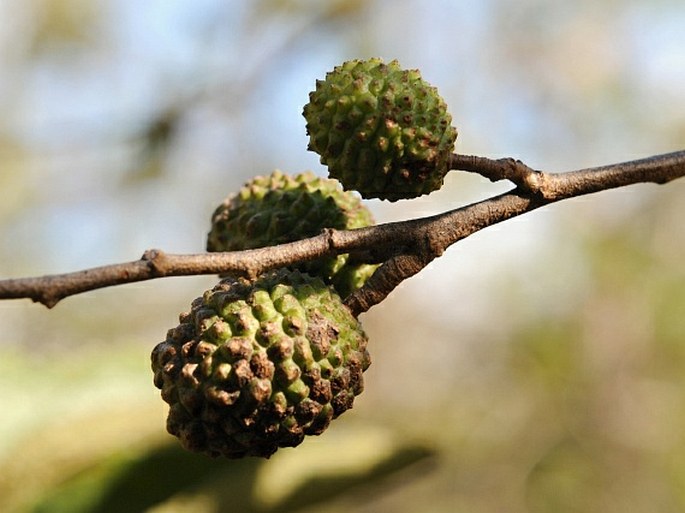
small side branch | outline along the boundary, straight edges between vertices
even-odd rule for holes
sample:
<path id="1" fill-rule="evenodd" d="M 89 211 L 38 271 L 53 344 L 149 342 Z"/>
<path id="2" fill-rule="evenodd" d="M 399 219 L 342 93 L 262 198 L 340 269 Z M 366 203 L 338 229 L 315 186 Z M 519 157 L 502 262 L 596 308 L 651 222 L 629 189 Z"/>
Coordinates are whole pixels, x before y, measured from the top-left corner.
<path id="1" fill-rule="evenodd" d="M 515 184 L 521 193 L 533 196 L 540 196 L 547 200 L 556 200 L 642 182 L 649 182 L 663 184 L 682 176 L 685 163 L 685 150 L 622 163 L 557 174 L 541 172 L 533 169 L 522 162 L 513 158 L 493 159 L 476 156 L 453 154 L 451 158 L 451 169 L 476 173 L 481 175 L 493 182 L 505 179 Z"/>
<path id="2" fill-rule="evenodd" d="M 542 174 L 541 172 L 534 170 L 519 160 L 508 158 L 499 159 L 495 160 L 483 157 L 457 154 L 451 155 L 450 168 L 454 170 L 458 170 L 476 173 L 494 182 L 506 179 L 518 186 L 521 190 L 529 193 L 536 194 L 539 189 L 539 178 Z"/>
<path id="3" fill-rule="evenodd" d="M 363 287 L 346 298 L 345 302 L 352 312 L 355 317 L 368 310 L 373 306 L 381 302 L 404 280 L 418 273 L 428 263 L 423 261 L 418 255 L 398 255 L 385 262 L 369 279 Z"/>

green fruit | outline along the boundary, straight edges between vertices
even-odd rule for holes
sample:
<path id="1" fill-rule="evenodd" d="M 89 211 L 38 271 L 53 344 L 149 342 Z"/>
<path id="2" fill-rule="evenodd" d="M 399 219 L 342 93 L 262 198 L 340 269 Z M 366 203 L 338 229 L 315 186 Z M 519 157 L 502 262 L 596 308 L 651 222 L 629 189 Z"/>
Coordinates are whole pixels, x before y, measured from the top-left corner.
<path id="1" fill-rule="evenodd" d="M 420 196 L 440 188 L 447 172 L 457 133 L 451 125 L 452 118 L 437 90 L 422 79 L 418 70 L 402 70 L 396 60 L 386 64 L 380 59 L 348 61 L 327 74 L 325 80 L 318 80 L 303 113 L 307 123 L 307 132 L 310 136 L 309 149 L 318 153 L 323 164 L 327 165 L 331 176 L 340 180 L 346 190 L 358 190 L 364 198 L 378 198 L 392 201 Z"/>
<path id="2" fill-rule="evenodd" d="M 337 181 L 319 178 L 310 171 L 292 177 L 276 170 L 270 176 L 256 177 L 245 185 L 238 194 L 229 197 L 216 209 L 212 217 L 212 226 L 208 236 L 207 251 L 232 251 L 257 248 L 291 242 L 320 234 L 325 227 L 345 230 L 364 227 L 374 224 L 372 216 L 356 195 L 343 191 Z M 327 283 L 333 285 L 341 296 L 345 297 L 360 287 L 378 266 L 350 261 L 349 255 L 344 254 L 301 264 L 297 268 L 312 275 L 320 276 Z"/>
<path id="3" fill-rule="evenodd" d="M 296 271 L 281 269 L 264 275 L 254 281 L 228 278 L 194 301 L 189 312 L 180 315 L 180 324 L 168 332 L 166 340 L 155 347 L 151 357 L 155 384 L 170 407 L 166 430 L 178 437 L 185 449 L 213 456 L 236 458 L 247 456 L 269 457 L 280 447 L 294 447 L 301 443 L 306 435 L 320 435 L 332 420 L 353 406 L 354 397 L 363 391 L 363 373 L 370 364 L 366 334 L 336 293 L 319 279 Z"/>

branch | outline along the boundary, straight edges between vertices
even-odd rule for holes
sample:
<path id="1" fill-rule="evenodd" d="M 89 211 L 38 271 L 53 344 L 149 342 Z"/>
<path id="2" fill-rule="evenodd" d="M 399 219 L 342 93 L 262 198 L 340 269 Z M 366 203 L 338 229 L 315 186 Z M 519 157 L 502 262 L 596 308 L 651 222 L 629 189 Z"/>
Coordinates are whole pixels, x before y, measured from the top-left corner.
<path id="1" fill-rule="evenodd" d="M 277 246 L 237 252 L 175 255 L 149 249 L 139 260 L 94 268 L 77 272 L 37 277 L 0 280 L 0 299 L 29 298 L 50 308 L 68 296 L 105 287 L 169 276 L 212 274 L 230 274 L 254 277 L 268 270 L 341 253 L 351 253 L 357 259 L 372 263 L 383 263 L 363 287 L 344 300 L 356 316 L 380 302 L 401 282 L 417 273 L 454 243 L 484 228 L 560 200 L 633 184 L 647 182 L 663 184 L 685 175 L 685 150 L 634 161 L 558 174 L 537 171 L 514 159 L 494 160 L 476 156 L 452 155 L 451 169 L 478 173 L 493 181 L 507 179 L 517 185 L 511 191 L 483 201 L 434 216 L 346 231 L 327 229 L 315 237 Z"/>
<path id="2" fill-rule="evenodd" d="M 683 176 L 683 167 L 685 163 L 685 150 L 623 163 L 558 174 L 551 174 L 533 170 L 520 161 L 509 158 L 494 160 L 482 157 L 453 154 L 451 161 L 451 169 L 478 173 L 494 182 L 504 179 L 511 180 L 521 191 L 534 195 L 539 195 L 548 200 L 556 200 L 590 193 L 642 182 L 650 182 L 662 184 Z"/>
<path id="3" fill-rule="evenodd" d="M 649 183 L 664 184 L 685 175 L 685 150 L 633 161 L 557 174 L 536 171 L 519 161 L 509 158 L 495 160 L 477 156 L 452 155 L 451 169 L 478 173 L 493 181 L 508 179 L 518 187 L 501 195 L 429 218 L 424 219 L 421 229 L 415 228 L 417 233 L 411 235 L 416 240 L 422 237 L 433 242 L 420 254 L 421 262 L 410 271 L 405 264 L 401 273 L 383 265 L 374 274 L 366 285 L 346 299 L 346 303 L 356 315 L 364 312 L 384 299 L 394 288 L 387 285 L 395 279 L 395 285 L 419 271 L 453 244 L 484 228 L 560 200 L 639 183 Z M 375 286 L 376 281 L 383 285 Z"/>

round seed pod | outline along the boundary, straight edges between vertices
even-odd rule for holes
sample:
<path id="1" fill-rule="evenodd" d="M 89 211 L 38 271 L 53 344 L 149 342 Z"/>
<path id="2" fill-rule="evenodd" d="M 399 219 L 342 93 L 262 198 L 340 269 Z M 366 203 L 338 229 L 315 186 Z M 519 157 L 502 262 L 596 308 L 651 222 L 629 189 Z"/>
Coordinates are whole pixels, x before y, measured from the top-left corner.
<path id="1" fill-rule="evenodd" d="M 437 90 L 422 79 L 418 70 L 403 70 L 396 60 L 386 64 L 379 58 L 367 60 L 354 60 L 346 62 L 327 74 L 324 80 L 318 80 L 303 112 L 309 137 L 309 149 L 319 153 L 321 162 L 327 166 L 331 176 L 340 180 L 346 190 L 356 190 L 365 198 L 377 198 L 393 201 L 415 197 L 432 192 L 442 186 L 457 135 L 456 129 L 451 126 L 452 118 Z"/>
<path id="2" fill-rule="evenodd" d="M 338 181 L 317 177 L 313 172 L 305 172 L 293 176 L 275 170 L 271 175 L 256 177 L 244 185 L 238 193 L 228 197 L 213 213 L 211 230 L 208 235 L 207 251 L 230 251 L 250 249 L 290 242 L 318 235 L 324 228 L 345 229 L 361 228 L 374 224 L 372 215 L 355 194 L 343 191 Z M 341 296 L 345 297 L 363 285 L 378 266 L 359 262 L 353 262 L 347 254 L 304 263 L 297 268 L 309 274 L 319 276 L 327 283 L 333 285 Z"/>
<path id="3" fill-rule="evenodd" d="M 280 447 L 294 447 L 301 443 L 306 435 L 320 435 L 333 419 L 352 407 L 354 398 L 363 391 L 363 373 L 370 364 L 366 334 L 336 293 L 319 279 L 297 271 L 279 269 L 252 281 L 241 279 L 226 279 L 194 301 L 189 312 L 181 314 L 179 325 L 168 332 L 166 339 L 155 347 L 151 356 L 155 384 L 170 407 L 167 422 L 167 430 L 179 438 L 185 449 L 209 455 L 236 458 L 251 456 L 269 457 Z"/>

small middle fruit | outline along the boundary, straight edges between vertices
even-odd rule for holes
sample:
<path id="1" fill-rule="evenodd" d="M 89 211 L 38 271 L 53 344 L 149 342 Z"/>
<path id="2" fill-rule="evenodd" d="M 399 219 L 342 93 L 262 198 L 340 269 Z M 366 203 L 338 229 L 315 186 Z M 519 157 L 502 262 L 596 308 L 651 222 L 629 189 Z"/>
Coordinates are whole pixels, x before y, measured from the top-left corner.
<path id="1" fill-rule="evenodd" d="M 207 251 L 233 251 L 257 248 L 291 242 L 318 235 L 325 227 L 346 230 L 365 227 L 374 224 L 371 214 L 355 194 L 343 191 L 336 180 L 320 178 L 310 171 L 293 176 L 275 170 L 271 175 L 256 177 L 244 185 L 238 193 L 227 198 L 214 212 L 207 242 Z M 347 253 L 298 265 L 297 268 L 314 276 L 320 276 L 327 284 L 332 284 L 343 298 L 361 286 L 378 266 L 353 261 Z"/>

